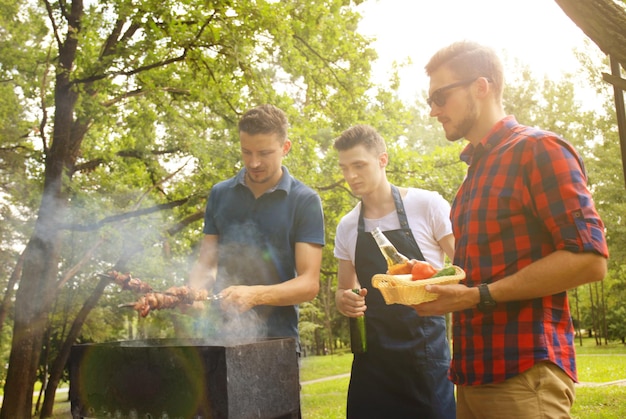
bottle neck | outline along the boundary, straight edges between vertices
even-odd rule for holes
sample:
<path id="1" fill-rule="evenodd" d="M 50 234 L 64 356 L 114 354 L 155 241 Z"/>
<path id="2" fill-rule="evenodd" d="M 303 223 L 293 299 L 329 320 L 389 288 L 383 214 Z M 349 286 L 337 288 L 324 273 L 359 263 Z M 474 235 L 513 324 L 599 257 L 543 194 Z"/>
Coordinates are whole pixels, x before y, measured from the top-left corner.
<path id="1" fill-rule="evenodd" d="M 378 227 L 374 229 L 371 233 L 376 242 L 378 246 L 393 246 L 391 242 L 388 239 L 381 231 Z"/>

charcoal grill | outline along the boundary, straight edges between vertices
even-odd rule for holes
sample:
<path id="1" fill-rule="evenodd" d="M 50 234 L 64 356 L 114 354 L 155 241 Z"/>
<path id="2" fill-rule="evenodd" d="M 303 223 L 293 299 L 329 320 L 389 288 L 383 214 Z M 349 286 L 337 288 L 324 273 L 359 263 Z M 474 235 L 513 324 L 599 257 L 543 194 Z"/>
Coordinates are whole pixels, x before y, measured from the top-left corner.
<path id="1" fill-rule="evenodd" d="M 73 345 L 69 360 L 70 382 L 70 397 L 72 418 L 170 418 L 199 419 L 298 418 L 300 410 L 299 376 L 295 338 L 276 338 L 236 344 L 213 342 L 194 339 L 158 339 Z"/>

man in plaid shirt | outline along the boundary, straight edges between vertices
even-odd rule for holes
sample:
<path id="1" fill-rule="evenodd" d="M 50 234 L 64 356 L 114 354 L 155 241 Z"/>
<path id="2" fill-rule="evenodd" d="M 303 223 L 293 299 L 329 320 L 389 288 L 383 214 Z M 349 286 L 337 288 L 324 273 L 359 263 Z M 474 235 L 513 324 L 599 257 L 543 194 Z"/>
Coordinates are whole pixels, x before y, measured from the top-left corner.
<path id="1" fill-rule="evenodd" d="M 574 401 L 574 384 L 577 380 L 574 345 L 574 332 L 566 290 L 600 280 L 606 275 L 608 252 L 603 225 L 586 184 L 586 176 L 582 160 L 572 146 L 554 133 L 518 124 L 513 116 L 507 116 L 502 105 L 503 77 L 502 64 L 492 49 L 473 42 L 461 41 L 452 44 L 436 53 L 425 67 L 430 80 L 431 115 L 441 123 L 449 142 L 465 138 L 470 142 L 461 153 L 461 159 L 468 164 L 468 172 L 452 204 L 451 219 L 456 243 L 453 263 L 463 268 L 468 276 L 460 285 L 430 286 L 430 291 L 439 294 L 438 300 L 414 306 L 420 315 L 437 315 L 453 311 L 453 356 L 449 376 L 457 386 L 457 418 L 568 418 Z"/>

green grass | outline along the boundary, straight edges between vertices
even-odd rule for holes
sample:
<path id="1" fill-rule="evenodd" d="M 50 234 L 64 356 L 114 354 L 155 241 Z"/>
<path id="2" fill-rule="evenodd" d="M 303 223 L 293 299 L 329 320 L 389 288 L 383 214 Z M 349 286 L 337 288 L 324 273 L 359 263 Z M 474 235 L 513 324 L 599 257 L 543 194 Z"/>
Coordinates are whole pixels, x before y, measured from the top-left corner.
<path id="1" fill-rule="evenodd" d="M 576 400 L 571 413 L 573 419 L 621 419 L 626 417 L 626 386 L 622 385 L 611 385 L 613 386 L 591 387 L 580 387 L 576 389 Z"/>
<path id="2" fill-rule="evenodd" d="M 318 419 L 345 418 L 345 413 L 347 390 L 349 381 L 349 377 L 345 377 L 303 386 L 301 395 L 302 419 Z"/>
<path id="3" fill-rule="evenodd" d="M 352 353 L 346 352 L 324 356 L 319 356 L 302 358 L 301 362 L 300 381 L 304 382 L 325 377 L 349 373 L 353 357 Z"/>
<path id="4" fill-rule="evenodd" d="M 581 354 L 577 356 L 577 363 L 579 379 L 580 383 L 598 383 L 609 382 L 617 380 L 626 379 L 626 354 L 602 355 Z"/>
<path id="5" fill-rule="evenodd" d="M 349 373 L 352 359 L 352 354 L 342 354 L 303 358 L 301 372 L 302 390 L 302 402 L 303 419 L 345 419 L 345 407 L 349 378 L 345 377 L 306 384 L 309 380 Z M 594 339 L 585 339 L 582 346 L 576 346 L 580 383 L 602 383 L 626 379 L 626 346 L 619 343 L 600 346 L 596 346 Z M 596 387 L 578 386 L 576 390 L 576 401 L 571 413 L 573 419 L 617 419 L 626 418 L 626 385 L 609 385 Z"/>
<path id="6" fill-rule="evenodd" d="M 626 345 L 622 344 L 618 342 L 609 342 L 608 344 L 604 344 L 604 341 L 601 346 L 597 346 L 594 339 L 584 338 L 583 340 L 583 344 L 581 347 L 578 339 L 576 339 L 576 345 L 575 347 L 577 355 L 583 355 L 587 354 L 596 355 L 619 354 L 626 354 Z"/>

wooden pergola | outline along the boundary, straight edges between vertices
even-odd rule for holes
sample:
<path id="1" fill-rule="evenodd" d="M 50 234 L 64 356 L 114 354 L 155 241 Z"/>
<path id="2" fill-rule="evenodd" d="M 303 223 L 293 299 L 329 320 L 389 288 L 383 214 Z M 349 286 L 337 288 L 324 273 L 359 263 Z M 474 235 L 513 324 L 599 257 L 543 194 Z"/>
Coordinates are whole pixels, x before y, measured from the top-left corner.
<path id="1" fill-rule="evenodd" d="M 609 56 L 611 73 L 602 73 L 604 80 L 612 85 L 614 89 L 615 104 L 623 171 L 626 187 L 626 109 L 624 101 L 624 91 L 626 91 L 626 81 L 621 74 L 621 68 L 626 68 L 626 4 L 619 0 L 595 0 L 591 1 L 569 0 L 554 0 L 566 14 L 603 52 Z"/>
<path id="2" fill-rule="evenodd" d="M 603 73 L 603 79 L 613 85 L 614 91 L 615 103 L 621 153 L 622 161 L 622 165 L 625 181 L 626 179 L 626 109 L 624 101 L 624 91 L 626 91 L 626 80 L 621 77 L 620 66 L 619 62 L 611 56 L 609 56 L 611 69 L 612 74 Z"/>

